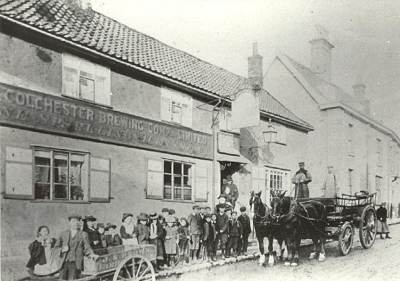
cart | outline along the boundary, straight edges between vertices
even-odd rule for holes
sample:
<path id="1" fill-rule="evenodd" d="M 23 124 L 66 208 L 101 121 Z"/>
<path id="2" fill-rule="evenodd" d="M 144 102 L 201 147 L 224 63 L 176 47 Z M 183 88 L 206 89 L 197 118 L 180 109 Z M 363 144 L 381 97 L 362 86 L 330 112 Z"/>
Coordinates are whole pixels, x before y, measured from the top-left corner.
<path id="1" fill-rule="evenodd" d="M 338 240 L 338 248 L 341 255 L 345 256 L 351 251 L 353 244 L 355 233 L 355 229 L 358 228 L 359 239 L 362 246 L 365 249 L 371 248 L 375 242 L 377 230 L 377 218 L 375 208 L 375 194 L 369 194 L 366 192 L 360 192 L 353 195 L 345 194 L 336 198 L 328 199 L 325 198 L 313 199 L 324 204 L 327 210 L 327 224 L 325 230 L 328 239 Z"/>
<path id="2" fill-rule="evenodd" d="M 81 275 L 81 277 L 78 281 L 137 281 L 148 280 L 155 281 L 155 272 L 152 263 L 156 258 L 156 249 L 155 245 L 142 245 L 136 246 L 120 245 L 122 246 L 108 247 L 106 253 L 99 255 L 98 259 L 94 260 L 89 258 L 84 257 L 84 270 Z M 59 280 L 58 271 L 51 274 L 39 276 L 29 272 L 30 276 L 19 280 L 21 281 L 54 281 Z"/>

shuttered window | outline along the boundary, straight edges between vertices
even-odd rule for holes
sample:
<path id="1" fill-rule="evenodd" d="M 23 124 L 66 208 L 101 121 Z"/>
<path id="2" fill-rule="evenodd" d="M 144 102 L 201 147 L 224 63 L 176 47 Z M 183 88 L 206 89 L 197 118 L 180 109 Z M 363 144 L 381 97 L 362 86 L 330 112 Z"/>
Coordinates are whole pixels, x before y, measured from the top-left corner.
<path id="1" fill-rule="evenodd" d="M 109 202 L 111 193 L 111 163 L 110 159 L 97 157 L 91 157 L 90 166 L 90 201 L 99 202 Z"/>
<path id="2" fill-rule="evenodd" d="M 63 54 L 63 69 L 62 90 L 64 95 L 70 96 L 81 99 L 94 102 L 105 105 L 110 105 L 111 101 L 110 71 L 108 68 L 98 65 L 86 60 L 67 54 Z"/>
<path id="3" fill-rule="evenodd" d="M 193 109 L 192 98 L 176 91 L 166 88 L 162 88 L 161 95 L 161 110 L 160 108 L 161 115 L 161 119 L 164 121 L 175 123 L 188 127 L 192 127 L 192 111 Z"/>

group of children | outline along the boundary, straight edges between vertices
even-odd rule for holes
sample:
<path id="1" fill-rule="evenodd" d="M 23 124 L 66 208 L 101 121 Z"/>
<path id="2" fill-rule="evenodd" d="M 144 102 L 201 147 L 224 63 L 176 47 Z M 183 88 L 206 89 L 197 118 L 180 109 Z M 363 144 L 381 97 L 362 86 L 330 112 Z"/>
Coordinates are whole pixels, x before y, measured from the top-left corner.
<path id="1" fill-rule="evenodd" d="M 107 248 L 122 245 L 131 245 L 152 244 L 156 246 L 157 254 L 155 266 L 158 269 L 196 261 L 216 261 L 217 249 L 221 249 L 222 259 L 232 255 L 236 256 L 246 253 L 247 249 L 248 237 L 251 231 L 249 218 L 244 207 L 240 208 L 241 213 L 239 217 L 236 212 L 222 204 L 217 206 L 217 213 L 212 213 L 211 208 L 194 205 L 192 213 L 187 217 L 175 217 L 175 210 L 163 208 L 160 214 L 153 213 L 149 214 L 140 213 L 136 221 L 132 213 L 123 213 L 122 218 L 122 224 L 118 232 L 116 224 L 106 223 L 98 223 L 96 218 L 92 216 L 86 216 L 83 220 L 82 230 L 88 234 L 89 243 L 95 254 L 100 255 L 107 253 Z"/>

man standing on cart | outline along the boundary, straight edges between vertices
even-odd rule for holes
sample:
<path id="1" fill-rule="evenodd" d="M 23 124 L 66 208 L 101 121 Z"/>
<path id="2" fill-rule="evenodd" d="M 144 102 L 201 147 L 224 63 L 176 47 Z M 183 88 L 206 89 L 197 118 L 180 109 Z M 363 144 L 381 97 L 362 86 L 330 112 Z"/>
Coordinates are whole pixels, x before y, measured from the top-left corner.
<path id="1" fill-rule="evenodd" d="M 298 199 L 305 198 L 309 198 L 309 190 L 308 185 L 312 180 L 311 174 L 305 168 L 305 163 L 303 162 L 299 162 L 299 169 L 296 173 L 292 178 L 292 183 L 295 184 L 295 198 Z"/>

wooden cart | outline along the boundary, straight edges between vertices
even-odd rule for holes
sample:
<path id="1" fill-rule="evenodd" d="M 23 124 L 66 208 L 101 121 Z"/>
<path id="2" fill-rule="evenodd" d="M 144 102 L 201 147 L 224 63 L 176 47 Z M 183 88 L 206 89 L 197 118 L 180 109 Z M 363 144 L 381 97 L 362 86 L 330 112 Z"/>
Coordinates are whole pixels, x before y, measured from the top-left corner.
<path id="1" fill-rule="evenodd" d="M 152 263 L 156 258 L 156 247 L 152 245 L 126 246 L 120 246 L 107 248 L 106 254 L 101 254 L 96 261 L 85 257 L 84 264 L 84 270 L 81 277 L 78 281 L 101 281 L 105 280 L 110 281 L 135 281 L 148 280 L 155 281 L 155 272 Z M 59 280 L 58 272 L 44 276 L 40 276 L 30 273 L 30 276 L 20 280 L 31 281 L 54 281 Z"/>
<path id="2" fill-rule="evenodd" d="M 358 233 L 360 242 L 363 248 L 367 249 L 373 246 L 376 238 L 377 226 L 377 218 L 375 208 L 375 194 L 370 194 L 363 192 L 352 195 L 344 194 L 339 197 L 331 199 L 316 199 L 324 204 L 328 210 L 327 223 L 325 230 L 327 237 L 338 241 L 338 248 L 341 255 L 346 255 L 351 251 L 355 234 L 355 229 L 358 228 Z"/>

